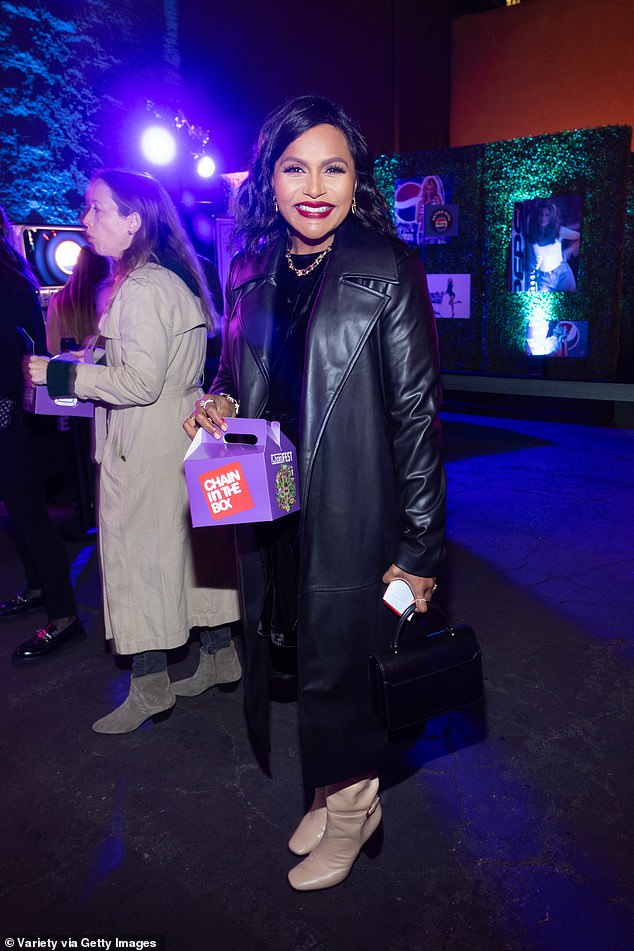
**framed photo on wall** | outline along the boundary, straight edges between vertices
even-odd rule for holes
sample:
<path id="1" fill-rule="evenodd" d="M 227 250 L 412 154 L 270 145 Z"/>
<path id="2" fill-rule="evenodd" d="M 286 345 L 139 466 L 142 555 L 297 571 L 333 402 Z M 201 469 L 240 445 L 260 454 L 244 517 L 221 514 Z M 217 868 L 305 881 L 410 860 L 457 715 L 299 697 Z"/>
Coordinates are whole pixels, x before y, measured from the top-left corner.
<path id="1" fill-rule="evenodd" d="M 469 319 L 471 314 L 470 298 L 471 294 L 471 274 L 427 274 L 427 282 L 435 318 L 440 319 Z"/>
<path id="2" fill-rule="evenodd" d="M 576 291 L 581 239 L 582 211 L 582 195 L 567 195 L 565 196 L 536 198 L 515 203 L 513 214 L 508 281 L 508 291 L 538 293 L 544 292 Z"/>
<path id="3" fill-rule="evenodd" d="M 425 220 L 429 215 L 430 210 L 442 206 L 450 207 L 452 184 L 450 175 L 424 174 L 416 178 L 397 179 L 394 184 L 394 213 L 398 234 L 404 242 L 412 246 L 421 246 L 425 244 L 445 244 L 448 236 L 442 236 L 439 230 L 432 230 L 428 235 L 425 230 Z"/>

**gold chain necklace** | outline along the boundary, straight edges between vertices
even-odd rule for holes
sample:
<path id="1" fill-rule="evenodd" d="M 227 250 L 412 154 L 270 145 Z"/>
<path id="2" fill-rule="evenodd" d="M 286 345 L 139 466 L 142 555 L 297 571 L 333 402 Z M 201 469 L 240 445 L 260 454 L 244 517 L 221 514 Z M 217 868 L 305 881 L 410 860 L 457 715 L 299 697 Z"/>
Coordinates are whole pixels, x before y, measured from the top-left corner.
<path id="1" fill-rule="evenodd" d="M 319 265 L 330 251 L 331 251 L 332 245 L 330 245 L 320 253 L 314 261 L 308 266 L 304 268 L 297 268 L 292 260 L 290 249 L 287 248 L 285 255 L 287 263 L 290 269 L 296 276 L 301 277 L 308 275 Z"/>

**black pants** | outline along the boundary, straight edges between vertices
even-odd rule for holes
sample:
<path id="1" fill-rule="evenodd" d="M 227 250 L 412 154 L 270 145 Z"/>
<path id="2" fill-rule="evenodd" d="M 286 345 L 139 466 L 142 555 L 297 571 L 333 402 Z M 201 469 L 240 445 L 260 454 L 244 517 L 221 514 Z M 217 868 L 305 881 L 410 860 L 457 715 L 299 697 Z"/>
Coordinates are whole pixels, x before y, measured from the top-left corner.
<path id="1" fill-rule="evenodd" d="M 66 548 L 49 515 L 45 492 L 45 482 L 49 472 L 49 457 L 46 440 L 37 433 L 38 422 L 25 413 L 18 411 L 8 429 L 0 432 L 0 499 L 4 503 L 10 520 L 9 531 L 24 568 L 27 588 L 43 590 L 49 619 L 75 616 L 77 611 Z"/>

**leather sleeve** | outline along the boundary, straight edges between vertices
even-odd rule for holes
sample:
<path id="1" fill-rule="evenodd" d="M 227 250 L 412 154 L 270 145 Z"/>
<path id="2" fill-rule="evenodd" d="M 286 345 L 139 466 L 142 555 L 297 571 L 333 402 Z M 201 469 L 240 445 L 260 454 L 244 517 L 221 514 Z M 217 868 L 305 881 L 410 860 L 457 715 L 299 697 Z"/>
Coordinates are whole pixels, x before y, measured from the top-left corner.
<path id="1" fill-rule="evenodd" d="M 234 257 L 231 263 L 226 287 L 225 300 L 225 318 L 223 332 L 223 340 L 218 370 L 210 389 L 211 393 L 227 393 L 240 401 L 241 397 L 238 391 L 237 382 L 234 377 L 231 356 L 231 344 L 230 323 L 233 313 L 237 296 L 234 288 L 235 274 L 239 258 Z"/>
<path id="2" fill-rule="evenodd" d="M 444 544 L 446 483 L 443 463 L 439 414 L 441 396 L 436 328 L 422 263 L 413 254 L 407 254 L 399 264 L 400 282 L 394 289 L 391 300 L 379 322 L 379 342 L 385 407 L 391 426 L 394 463 L 399 489 L 402 532 L 394 563 L 406 571 L 424 577 L 432 577 L 436 575 Z"/>

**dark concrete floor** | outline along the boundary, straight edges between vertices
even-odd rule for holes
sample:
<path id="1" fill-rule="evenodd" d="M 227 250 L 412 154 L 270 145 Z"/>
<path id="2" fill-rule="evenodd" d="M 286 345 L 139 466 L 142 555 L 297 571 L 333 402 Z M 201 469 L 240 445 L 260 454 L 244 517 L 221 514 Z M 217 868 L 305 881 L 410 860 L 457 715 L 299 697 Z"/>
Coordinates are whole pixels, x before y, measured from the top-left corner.
<path id="1" fill-rule="evenodd" d="M 293 893 L 285 879 L 294 861 L 285 844 L 303 808 L 293 701 L 274 703 L 271 777 L 263 775 L 249 747 L 243 720 L 241 690 L 179 700 L 170 715 L 123 737 L 97 736 L 89 725 L 126 695 L 128 672 L 105 653 L 94 546 L 87 540 L 69 541 L 80 607 L 90 637 L 83 644 L 34 669 L 16 669 L 9 664 L 12 649 L 44 619 L 39 614 L 0 626 L 2 875 L 0 894 L 0 942 L 13 935 L 64 935 L 81 936 L 163 935 L 166 951 L 341 951 L 350 947 L 378 951 L 632 951 L 634 944 L 633 542 L 634 429 L 446 415 L 449 486 L 449 553 L 438 593 L 455 621 L 470 623 L 481 636 L 487 691 L 486 710 L 444 716 L 429 724 L 426 736 L 385 784 L 383 841 L 360 857 L 346 883 L 321 893 Z M 0 530 L 2 597 L 23 585 L 4 530 Z M 184 676 L 196 665 L 193 647 L 172 667 L 172 677 Z M 58 505 L 53 512 L 66 532 L 75 528 L 72 510 Z"/>

